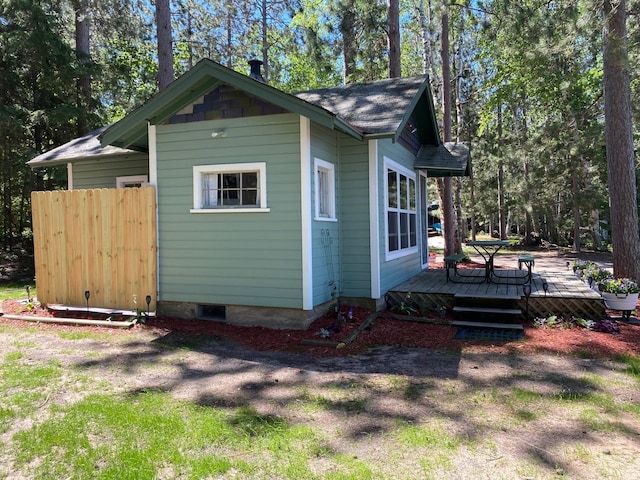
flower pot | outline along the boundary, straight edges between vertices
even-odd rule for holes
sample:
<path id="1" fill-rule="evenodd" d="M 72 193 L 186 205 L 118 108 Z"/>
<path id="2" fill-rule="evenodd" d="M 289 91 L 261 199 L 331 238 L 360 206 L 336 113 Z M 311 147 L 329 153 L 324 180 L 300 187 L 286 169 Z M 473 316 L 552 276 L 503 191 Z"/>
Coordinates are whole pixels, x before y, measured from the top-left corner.
<path id="1" fill-rule="evenodd" d="M 601 292 L 602 296 L 604 300 L 606 307 L 612 310 L 627 311 L 635 310 L 638 299 L 638 293 L 622 294 L 618 294 L 605 292 Z"/>

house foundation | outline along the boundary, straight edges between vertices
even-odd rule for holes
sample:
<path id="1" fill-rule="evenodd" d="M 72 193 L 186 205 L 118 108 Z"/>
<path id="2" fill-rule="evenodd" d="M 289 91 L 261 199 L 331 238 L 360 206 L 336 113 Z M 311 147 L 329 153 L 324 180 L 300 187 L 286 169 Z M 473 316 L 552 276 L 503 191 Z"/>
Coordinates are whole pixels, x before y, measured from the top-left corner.
<path id="1" fill-rule="evenodd" d="M 185 302 L 174 302 L 162 301 L 158 303 L 157 315 L 185 319 L 199 319 L 223 322 L 227 324 L 239 326 L 259 326 L 276 329 L 287 329 L 306 330 L 315 320 L 324 315 L 331 309 L 335 302 L 329 301 L 317 306 L 311 310 L 294 309 L 252 306 L 226 305 L 207 305 Z M 371 309 L 373 311 L 379 311 L 386 307 L 385 299 L 371 299 L 355 297 L 344 297 L 339 300 L 340 304 Z"/>
<path id="2" fill-rule="evenodd" d="M 254 306 L 222 305 L 212 306 L 186 302 L 164 302 L 158 302 L 157 315 L 185 319 L 199 319 L 223 322 L 227 324 L 239 326 L 258 326 L 276 329 L 287 329 L 306 330 L 312 322 L 326 313 L 330 309 L 332 302 L 327 302 L 310 310 Z"/>

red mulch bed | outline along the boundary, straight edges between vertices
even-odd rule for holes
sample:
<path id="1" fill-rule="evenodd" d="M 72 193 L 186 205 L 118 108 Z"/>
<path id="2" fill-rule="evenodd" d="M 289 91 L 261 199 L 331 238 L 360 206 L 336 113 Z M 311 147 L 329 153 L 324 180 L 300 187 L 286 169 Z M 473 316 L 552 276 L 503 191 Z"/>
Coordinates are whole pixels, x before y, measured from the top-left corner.
<path id="1" fill-rule="evenodd" d="M 590 331 L 577 327 L 569 329 L 554 328 L 537 329 L 531 324 L 525 325 L 525 339 L 516 342 L 494 343 L 483 341 L 454 339 L 456 328 L 446 325 L 431 324 L 382 316 L 376 318 L 372 328 L 363 330 L 352 343 L 343 348 L 302 345 L 303 339 L 322 340 L 319 334 L 321 328 L 330 329 L 337 325 L 335 312 L 331 312 L 313 323 L 308 330 L 277 330 L 260 327 L 237 327 L 214 321 L 188 320 L 153 316 L 145 325 L 135 325 L 134 330 L 145 330 L 160 334 L 175 332 L 187 336 L 210 335 L 226 339 L 257 350 L 289 351 L 318 356 L 344 356 L 362 352 L 372 347 L 383 345 L 402 347 L 416 347 L 438 350 L 507 353 L 538 353 L 583 354 L 593 356 L 640 355 L 640 326 L 618 321 L 620 333 L 613 334 Z M 89 326 L 78 326 L 27 322 L 0 317 L 0 324 L 60 331 L 99 331 L 112 336 L 125 335 L 130 331 Z M 353 321 L 340 325 L 342 331 L 333 334 L 326 340 L 340 342 L 358 327 L 371 313 L 368 309 L 353 307 Z M 40 309 L 29 312 L 22 303 L 12 300 L 4 300 L 2 307 L 5 314 L 52 316 L 49 312 Z M 346 318 L 349 307 L 344 306 L 342 312 Z M 431 320 L 438 322 L 440 318 L 434 315 Z M 443 320 L 451 321 L 446 315 Z"/>

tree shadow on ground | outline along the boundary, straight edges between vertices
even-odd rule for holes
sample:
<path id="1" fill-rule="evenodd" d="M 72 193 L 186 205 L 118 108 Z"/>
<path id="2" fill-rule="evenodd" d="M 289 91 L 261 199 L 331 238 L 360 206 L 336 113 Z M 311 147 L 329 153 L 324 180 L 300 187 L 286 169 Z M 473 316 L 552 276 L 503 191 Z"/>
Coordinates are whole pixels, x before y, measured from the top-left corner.
<path id="1" fill-rule="evenodd" d="M 337 450 L 364 437 L 385 439 L 403 425 L 424 426 L 438 420 L 466 444 L 484 444 L 500 437 L 509 439 L 510 447 L 528 456 L 549 471 L 560 469 L 571 475 L 573 466 L 563 461 L 559 453 L 567 446 L 582 442 L 598 443 L 603 434 L 583 419 L 566 417 L 575 404 L 592 404 L 597 410 L 599 403 L 615 396 L 602 379 L 614 379 L 614 383 L 624 381 L 624 365 L 611 360 L 552 355 L 509 355 L 490 353 L 454 353 L 415 348 L 379 347 L 358 355 L 320 358 L 285 352 L 256 351 L 218 337 L 194 336 L 172 331 L 149 342 L 123 343 L 119 352 L 79 362 L 78 366 L 85 369 L 100 368 L 124 378 L 129 396 L 150 390 L 159 390 L 204 407 L 227 409 L 249 408 L 268 416 L 276 416 L 289 423 L 309 423 L 320 428 L 340 429 Z M 603 412 L 606 422 L 615 434 L 634 441 L 640 433 L 637 419 L 631 423 L 616 417 L 617 412 Z M 626 388 L 619 396 L 627 403 L 640 403 L 640 393 Z"/>

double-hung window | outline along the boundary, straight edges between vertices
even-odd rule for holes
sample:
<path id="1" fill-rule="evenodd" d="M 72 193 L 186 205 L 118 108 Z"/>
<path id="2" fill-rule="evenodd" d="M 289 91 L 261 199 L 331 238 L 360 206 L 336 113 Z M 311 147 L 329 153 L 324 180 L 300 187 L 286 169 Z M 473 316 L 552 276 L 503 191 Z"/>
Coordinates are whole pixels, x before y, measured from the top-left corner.
<path id="1" fill-rule="evenodd" d="M 335 166 L 332 164 L 317 158 L 314 160 L 315 180 L 315 219 L 322 221 L 336 221 L 335 192 Z"/>
<path id="2" fill-rule="evenodd" d="M 390 160 L 385 158 L 384 166 L 385 170 L 385 196 L 387 227 L 387 259 L 396 258 L 417 251 L 417 210 L 415 173 Z"/>
<path id="3" fill-rule="evenodd" d="M 254 163 L 195 166 L 193 170 L 193 181 L 194 203 L 191 213 L 244 212 L 267 211 L 266 203 L 266 165 L 263 161 Z"/>

